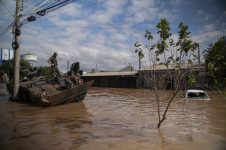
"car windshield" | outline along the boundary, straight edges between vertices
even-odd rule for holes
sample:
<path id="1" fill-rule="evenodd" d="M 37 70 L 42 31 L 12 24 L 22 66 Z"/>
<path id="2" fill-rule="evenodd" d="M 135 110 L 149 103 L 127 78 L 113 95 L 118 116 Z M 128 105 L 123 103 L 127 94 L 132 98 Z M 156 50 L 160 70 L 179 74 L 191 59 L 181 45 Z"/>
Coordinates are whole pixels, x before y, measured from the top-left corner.
<path id="1" fill-rule="evenodd" d="M 188 98 L 200 98 L 198 97 L 203 98 L 207 97 L 207 95 L 203 92 L 189 92 L 187 95 Z"/>

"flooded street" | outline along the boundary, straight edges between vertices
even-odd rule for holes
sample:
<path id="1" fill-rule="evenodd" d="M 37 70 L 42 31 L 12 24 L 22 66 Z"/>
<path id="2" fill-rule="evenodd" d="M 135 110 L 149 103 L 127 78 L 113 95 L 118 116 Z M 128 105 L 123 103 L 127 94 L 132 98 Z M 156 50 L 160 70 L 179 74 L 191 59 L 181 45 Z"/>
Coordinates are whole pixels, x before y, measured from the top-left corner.
<path id="1" fill-rule="evenodd" d="M 156 128 L 158 121 L 157 106 L 153 91 L 142 89 L 92 88 L 88 92 L 84 101 L 80 103 L 74 103 L 53 107 L 46 108 L 30 106 L 26 104 L 22 104 L 8 101 L 3 98 L 0 101 L 0 149 L 4 150 L 11 149 L 47 150 L 51 149 L 58 150 L 72 150 L 76 149 L 85 150 L 95 149 L 100 150 L 112 149 L 125 150 L 132 150 L 139 149 L 143 150 L 158 149 L 179 149 L 188 150 L 193 149 L 202 150 L 222 150 L 226 149 L 226 100 L 216 92 L 208 93 L 212 101 L 185 101 L 179 97 L 174 100 L 168 112 L 167 118 L 159 129 Z M 162 114 L 166 104 L 166 100 L 161 102 Z M 160 94 L 166 98 L 169 97 L 169 91 Z"/>

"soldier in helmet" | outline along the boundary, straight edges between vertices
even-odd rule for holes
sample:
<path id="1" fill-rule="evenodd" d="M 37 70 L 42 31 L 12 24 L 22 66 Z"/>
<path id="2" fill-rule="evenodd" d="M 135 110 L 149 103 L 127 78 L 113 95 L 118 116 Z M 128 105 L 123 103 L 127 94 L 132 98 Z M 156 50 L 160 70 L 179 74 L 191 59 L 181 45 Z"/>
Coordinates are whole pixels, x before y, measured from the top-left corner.
<path id="1" fill-rule="evenodd" d="M 56 57 L 57 57 L 57 53 L 55 51 L 54 53 L 48 60 L 48 62 L 51 66 L 52 72 L 52 76 L 57 78 L 58 76 L 59 78 L 60 74 L 58 67 L 57 68 L 58 65 Z"/>

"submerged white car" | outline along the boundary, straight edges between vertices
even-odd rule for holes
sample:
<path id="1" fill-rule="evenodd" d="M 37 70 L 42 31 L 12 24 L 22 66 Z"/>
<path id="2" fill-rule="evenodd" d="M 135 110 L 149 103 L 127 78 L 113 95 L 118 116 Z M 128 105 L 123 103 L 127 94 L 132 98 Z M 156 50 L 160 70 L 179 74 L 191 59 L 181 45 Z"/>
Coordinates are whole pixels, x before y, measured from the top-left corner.
<path id="1" fill-rule="evenodd" d="M 185 95 L 185 99 L 190 100 L 210 100 L 210 98 L 204 90 L 189 89 L 191 90 L 187 90 Z"/>

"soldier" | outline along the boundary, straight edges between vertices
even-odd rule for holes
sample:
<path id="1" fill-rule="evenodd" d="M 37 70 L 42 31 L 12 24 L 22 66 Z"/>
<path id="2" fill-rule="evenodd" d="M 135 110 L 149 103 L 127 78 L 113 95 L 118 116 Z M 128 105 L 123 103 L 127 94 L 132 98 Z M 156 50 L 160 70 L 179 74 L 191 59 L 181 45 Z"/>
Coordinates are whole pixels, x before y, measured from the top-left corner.
<path id="1" fill-rule="evenodd" d="M 56 57 L 57 57 L 57 53 L 55 51 L 54 54 L 49 58 L 48 62 L 51 66 L 52 72 L 52 76 L 57 78 L 58 76 L 59 78 L 60 74 L 59 70 L 57 66 L 58 65 Z"/>
<path id="2" fill-rule="evenodd" d="M 80 67 L 79 62 L 75 62 L 77 63 L 73 63 L 71 66 L 70 71 L 71 82 L 72 81 L 74 85 L 82 84 L 82 80 L 80 78 L 79 69 Z"/>

